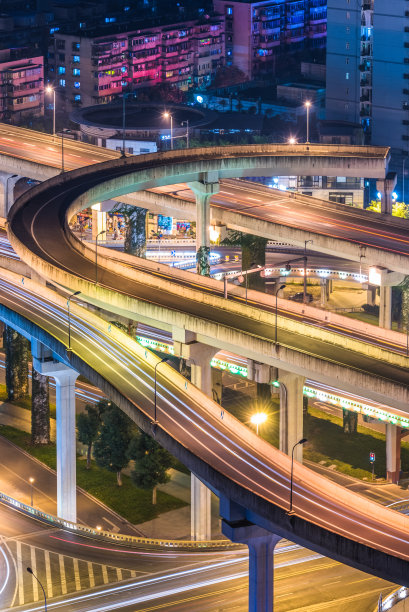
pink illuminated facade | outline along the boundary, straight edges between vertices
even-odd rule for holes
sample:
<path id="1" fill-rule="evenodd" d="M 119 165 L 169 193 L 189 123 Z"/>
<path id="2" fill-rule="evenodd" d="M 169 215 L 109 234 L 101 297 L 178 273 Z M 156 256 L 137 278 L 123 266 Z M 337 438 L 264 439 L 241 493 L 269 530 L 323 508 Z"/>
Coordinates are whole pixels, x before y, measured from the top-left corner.
<path id="1" fill-rule="evenodd" d="M 198 21 L 192 21 L 164 26 L 157 26 L 136 31 L 102 36 L 87 35 L 83 32 L 77 35 L 57 33 L 54 39 L 53 46 L 49 51 L 49 78 L 57 88 L 59 97 L 67 113 L 77 106 L 87 106 L 111 101 L 123 92 L 135 91 L 139 88 L 165 83 L 175 85 L 184 91 L 194 86 L 201 87 L 209 84 L 218 67 L 224 64 L 225 53 L 224 36 L 224 16 L 217 16 Z"/>
<path id="2" fill-rule="evenodd" d="M 39 116 L 44 114 L 44 57 L 40 56 L 15 60 L 9 60 L 10 55 L 9 50 L 0 51 L 0 119 L 12 123 L 18 123 L 22 116 L 27 115 Z"/>

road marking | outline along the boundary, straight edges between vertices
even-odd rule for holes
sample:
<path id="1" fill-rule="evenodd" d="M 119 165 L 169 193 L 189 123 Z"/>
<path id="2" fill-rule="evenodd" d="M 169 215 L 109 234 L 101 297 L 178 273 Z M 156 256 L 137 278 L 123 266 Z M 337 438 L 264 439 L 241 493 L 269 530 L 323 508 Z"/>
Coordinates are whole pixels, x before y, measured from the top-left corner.
<path id="1" fill-rule="evenodd" d="M 107 518 L 108 517 L 103 516 L 102 519 L 106 521 L 110 526 L 111 524 L 112 530 L 114 533 L 118 533 L 120 530 L 120 528 L 114 523 Z"/>
<path id="2" fill-rule="evenodd" d="M 117 567 L 116 570 L 117 575 L 117 579 L 118 581 L 122 581 L 123 580 L 122 569 Z"/>
<path id="3" fill-rule="evenodd" d="M 363 595 L 367 596 L 376 594 L 379 595 L 380 591 L 380 586 L 378 588 L 363 592 L 361 591 L 355 594 L 346 597 L 307 606 L 301 608 L 297 608 L 297 612 L 317 612 L 321 610 L 327 611 L 331 607 L 336 606 L 336 610 L 339 610 L 343 608 L 343 603 L 348 603 L 353 601 L 362 599 Z"/>
<path id="4" fill-rule="evenodd" d="M 53 596 L 53 589 L 51 573 L 50 554 L 48 550 L 45 550 L 44 553 L 45 560 L 46 578 L 47 588 L 48 598 L 52 598 Z"/>
<path id="5" fill-rule="evenodd" d="M 61 590 L 63 595 L 67 594 L 67 586 L 65 570 L 64 557 L 64 556 L 60 554 L 58 555 L 59 559 L 60 577 Z"/>
<path id="6" fill-rule="evenodd" d="M 88 562 L 88 572 L 89 576 L 90 588 L 96 587 L 95 586 L 95 580 L 93 568 L 93 564 L 90 562 Z"/>
<path id="7" fill-rule="evenodd" d="M 21 544 L 18 540 L 16 543 L 17 556 L 18 578 L 18 583 L 19 601 L 20 605 L 24 605 L 24 595 L 23 572 L 22 559 L 21 548 Z"/>
<path id="8" fill-rule="evenodd" d="M 107 568 L 104 564 L 102 567 L 102 573 L 104 584 L 108 584 L 108 577 Z"/>
<path id="9" fill-rule="evenodd" d="M 79 565 L 78 560 L 77 558 L 73 558 L 74 571 L 75 581 L 75 587 L 77 591 L 81 590 L 81 585 L 79 571 Z"/>
<path id="10" fill-rule="evenodd" d="M 37 575 L 36 560 L 36 549 L 30 545 L 31 567 L 32 569 L 34 574 Z M 33 595 L 34 601 L 38 601 L 39 597 L 38 587 L 38 583 L 33 574 L 32 577 Z"/>

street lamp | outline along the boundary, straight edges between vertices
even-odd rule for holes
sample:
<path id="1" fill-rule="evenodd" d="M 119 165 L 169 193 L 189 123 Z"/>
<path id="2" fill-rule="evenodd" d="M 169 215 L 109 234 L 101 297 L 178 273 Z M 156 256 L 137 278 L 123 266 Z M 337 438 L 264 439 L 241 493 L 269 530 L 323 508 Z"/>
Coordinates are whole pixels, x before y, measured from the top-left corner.
<path id="1" fill-rule="evenodd" d="M 71 130 L 65 129 L 65 128 L 61 130 L 61 173 L 64 173 L 64 134 L 67 133 L 71 132 Z"/>
<path id="2" fill-rule="evenodd" d="M 80 291 L 76 291 L 69 296 L 67 302 L 68 322 L 68 344 L 67 353 L 70 354 L 71 352 L 71 323 L 70 308 L 70 304 L 71 298 L 80 294 L 81 293 Z"/>
<path id="3" fill-rule="evenodd" d="M 405 202 L 405 165 L 408 158 L 407 156 L 405 157 L 403 157 L 402 164 L 402 201 Z"/>
<path id="4" fill-rule="evenodd" d="M 181 123 L 182 127 L 185 123 L 186 125 L 186 148 L 189 148 L 189 120 L 185 120 L 187 121 L 182 121 Z"/>
<path id="5" fill-rule="evenodd" d="M 256 434 L 259 435 L 259 426 L 266 422 L 267 418 L 267 414 L 263 412 L 260 412 L 253 414 L 250 419 L 251 423 L 256 426 Z"/>
<path id="6" fill-rule="evenodd" d="M 275 297 L 276 297 L 275 304 L 275 345 L 277 345 L 278 337 L 278 329 L 277 325 L 278 319 L 278 294 L 281 290 L 285 288 L 286 286 L 287 285 L 283 284 L 281 286 L 277 288 L 276 294 Z"/>
<path id="7" fill-rule="evenodd" d="M 56 99 L 55 90 L 52 86 L 47 86 L 46 88 L 46 92 L 50 94 L 51 92 L 53 95 L 53 136 L 55 136 L 56 130 Z"/>
<path id="8" fill-rule="evenodd" d="M 288 144 L 292 145 L 296 144 L 297 141 L 296 140 L 294 137 L 290 137 L 288 140 Z"/>
<path id="9" fill-rule="evenodd" d="M 170 134 L 171 150 L 173 150 L 173 117 L 171 113 L 167 112 L 166 111 L 163 115 L 164 118 L 170 118 Z"/>
<path id="10" fill-rule="evenodd" d="M 306 121 L 307 119 L 307 134 L 306 143 L 309 144 L 309 112 L 311 105 L 311 103 L 308 99 L 304 104 L 305 107 L 307 112 Z"/>
<path id="11" fill-rule="evenodd" d="M 97 257 L 98 251 L 98 237 L 103 234 L 106 233 L 106 230 L 101 230 L 97 235 L 95 241 L 96 250 L 95 251 L 95 285 L 99 284 L 98 283 L 98 261 Z"/>
<path id="12" fill-rule="evenodd" d="M 46 594 L 43 585 L 34 573 L 31 567 L 27 567 L 27 572 L 33 576 L 40 586 L 43 592 L 44 600 L 44 610 L 47 611 L 47 603 Z"/>
<path id="13" fill-rule="evenodd" d="M 303 303 L 306 304 L 307 302 L 307 244 L 309 243 L 313 243 L 313 240 L 305 240 L 304 253 L 304 268 L 303 273 L 304 271 L 303 284 Z"/>
<path id="14" fill-rule="evenodd" d="M 157 368 L 161 363 L 170 361 L 168 357 L 165 357 L 155 364 L 154 371 L 154 418 L 151 424 L 152 424 L 153 433 L 155 433 L 157 424 L 158 424 L 157 415 Z"/>
<path id="15" fill-rule="evenodd" d="M 296 443 L 294 445 L 292 449 L 291 468 L 290 490 L 290 506 L 288 514 L 293 514 L 293 478 L 294 456 L 294 452 L 295 448 L 299 445 L 303 445 L 308 441 L 306 438 L 302 438 Z"/>
<path id="16" fill-rule="evenodd" d="M 31 507 L 33 507 L 33 484 L 35 480 L 33 477 L 30 477 L 29 480 L 30 485 L 31 501 Z"/>

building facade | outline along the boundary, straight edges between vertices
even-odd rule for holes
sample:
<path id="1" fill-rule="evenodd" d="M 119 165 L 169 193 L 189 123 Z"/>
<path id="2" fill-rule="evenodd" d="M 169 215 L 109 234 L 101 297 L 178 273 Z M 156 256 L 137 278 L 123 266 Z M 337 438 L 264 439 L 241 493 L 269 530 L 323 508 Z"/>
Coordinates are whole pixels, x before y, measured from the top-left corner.
<path id="1" fill-rule="evenodd" d="M 36 116 L 40 116 L 44 114 L 44 60 L 43 56 L 28 57 L 14 60 L 10 59 L 10 50 L 4 50 L 0 52 L 0 119 L 14 124 L 18 124 L 22 116 L 29 115 Z"/>
<path id="2" fill-rule="evenodd" d="M 327 0 L 266 0 L 259 2 L 220 0 L 214 0 L 215 10 L 226 17 L 226 64 L 238 67 L 250 80 L 258 78 L 272 78 L 276 72 L 278 63 L 283 56 L 308 49 L 319 49 L 325 47 L 326 39 Z"/>
<path id="3" fill-rule="evenodd" d="M 361 123 L 368 143 L 390 146 L 397 151 L 408 151 L 409 141 L 409 3 L 405 0 L 328 0 L 327 88 L 326 97 L 326 115 L 328 119 Z"/>
<path id="4" fill-rule="evenodd" d="M 164 83 L 173 84 L 185 91 L 192 86 L 203 87 L 210 82 L 218 67 L 224 64 L 224 17 L 216 16 L 197 21 L 189 21 L 172 25 L 151 27 L 135 31 L 100 36 L 82 31 L 74 35 L 57 32 L 54 36 L 53 44 L 49 51 L 49 79 L 54 83 L 65 105 L 65 111 L 70 112 L 76 107 L 110 102 L 124 92 L 134 91 L 140 88 Z"/>

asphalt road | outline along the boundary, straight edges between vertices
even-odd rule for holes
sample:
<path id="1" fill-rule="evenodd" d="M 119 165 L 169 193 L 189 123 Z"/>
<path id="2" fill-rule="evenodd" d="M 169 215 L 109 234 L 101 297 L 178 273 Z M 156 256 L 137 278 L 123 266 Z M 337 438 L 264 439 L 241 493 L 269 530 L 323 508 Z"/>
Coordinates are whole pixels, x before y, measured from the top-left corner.
<path id="1" fill-rule="evenodd" d="M 289 491 L 289 465 L 282 453 L 264 443 L 256 436 L 248 433 L 243 437 L 240 425 L 236 431 L 231 429 L 221 417 L 221 411 L 214 413 L 208 410 L 207 404 L 189 394 L 189 382 L 183 388 L 177 387 L 177 376 L 172 368 L 164 364 L 158 374 L 158 416 L 161 428 L 170 433 L 173 438 L 189 448 L 194 454 L 236 483 L 274 504 L 287 508 Z M 344 502 L 341 495 L 328 488 L 324 478 L 319 489 L 309 487 L 309 471 L 296 463 L 294 489 L 294 508 L 297 514 L 321 525 L 354 540 L 409 560 L 408 548 L 409 536 L 394 524 L 394 512 L 381 509 L 381 518 L 374 519 L 367 501 L 361 505 L 361 497 L 352 497 L 348 502 Z M 153 367 L 144 361 L 140 347 L 129 345 L 129 338 L 124 333 L 124 345 L 112 338 L 104 322 L 101 329 L 87 323 L 87 311 L 74 306 L 72 313 L 72 348 L 86 360 L 151 419 L 153 414 Z M 0 281 L 0 296 L 2 303 L 25 316 L 64 341 L 66 336 L 66 307 L 57 305 L 51 294 L 49 300 L 33 296 L 24 288 Z M 379 515 L 378 505 L 375 511 Z"/>

